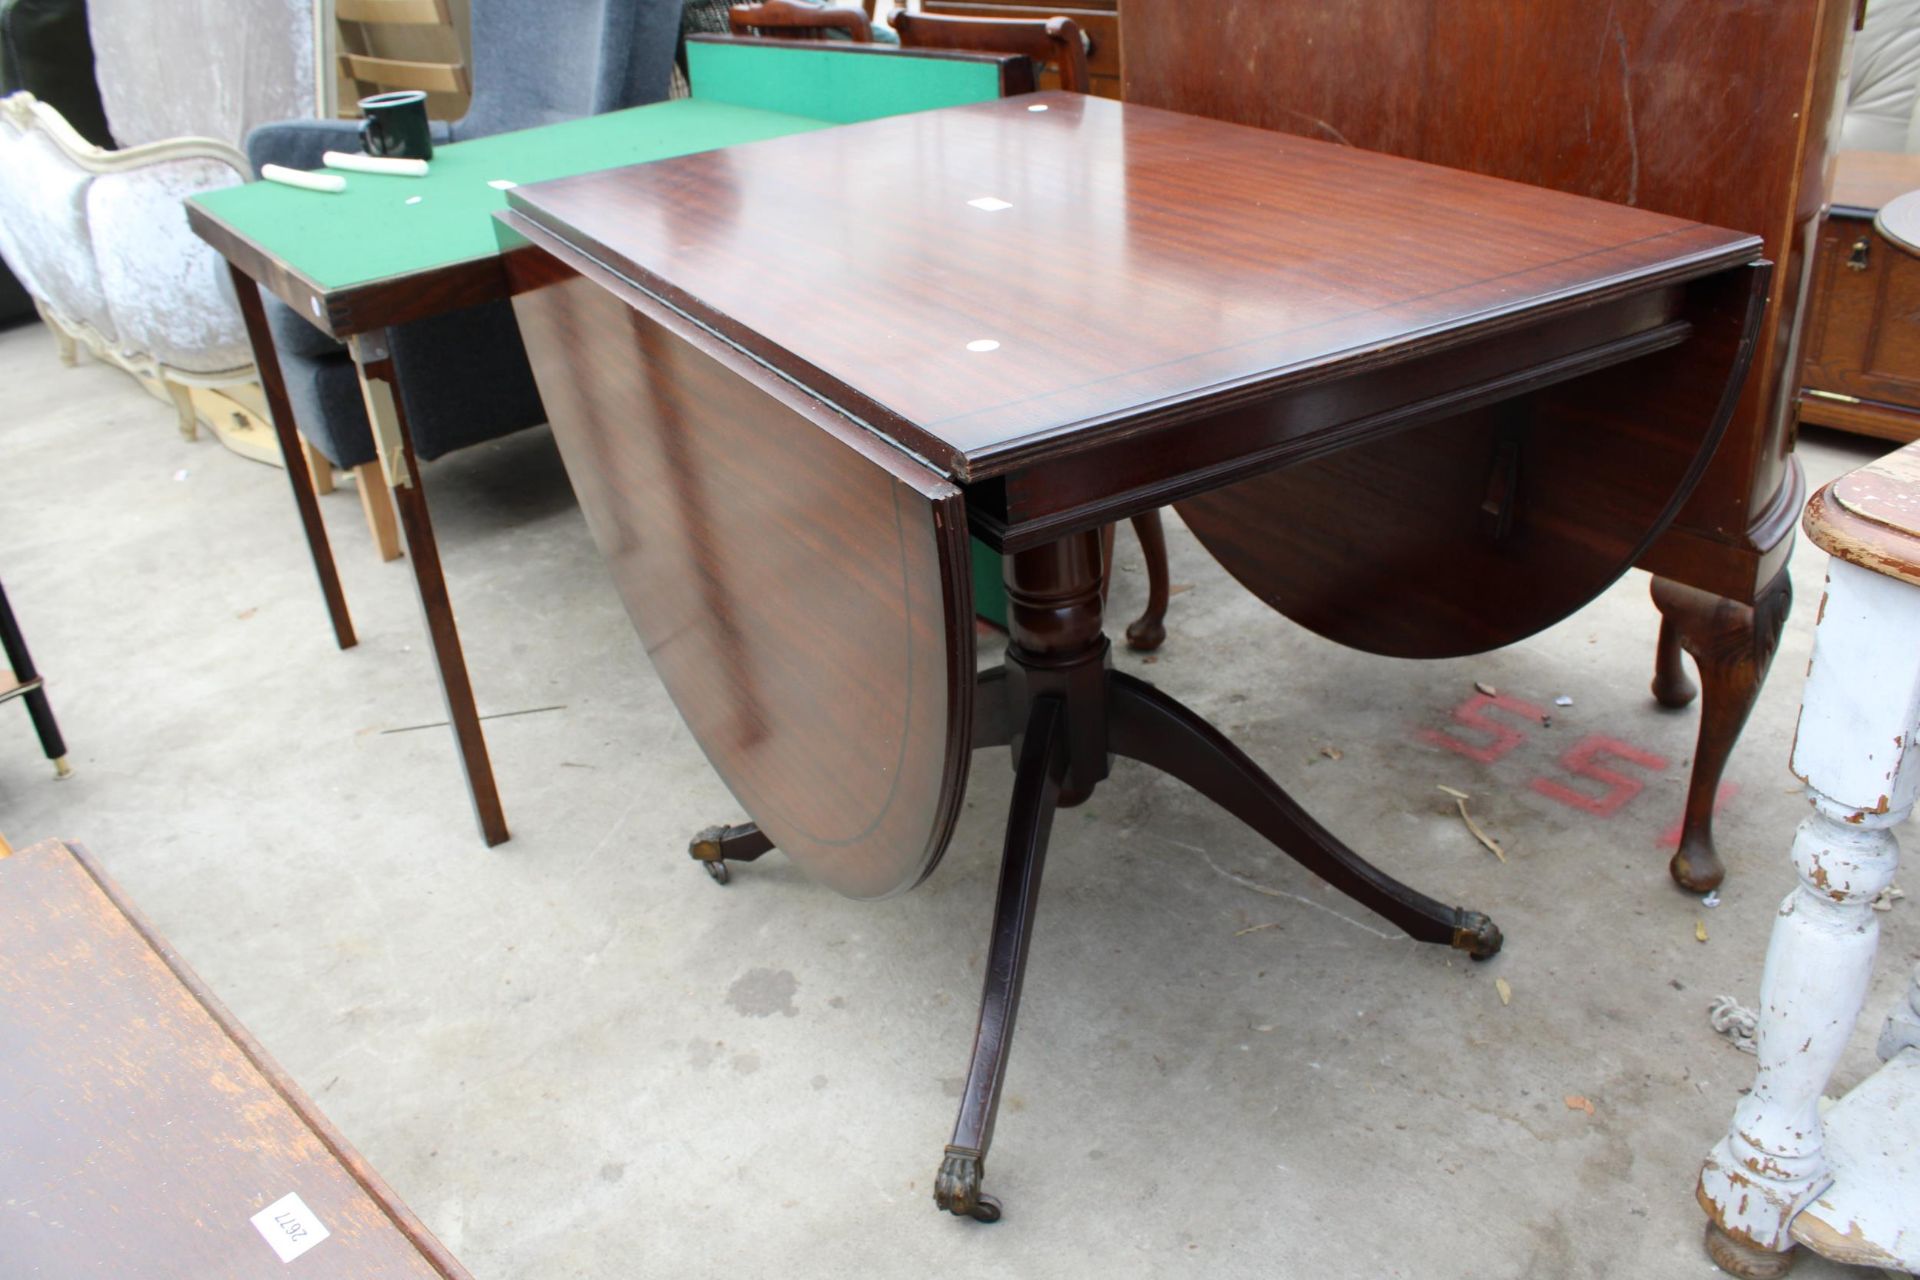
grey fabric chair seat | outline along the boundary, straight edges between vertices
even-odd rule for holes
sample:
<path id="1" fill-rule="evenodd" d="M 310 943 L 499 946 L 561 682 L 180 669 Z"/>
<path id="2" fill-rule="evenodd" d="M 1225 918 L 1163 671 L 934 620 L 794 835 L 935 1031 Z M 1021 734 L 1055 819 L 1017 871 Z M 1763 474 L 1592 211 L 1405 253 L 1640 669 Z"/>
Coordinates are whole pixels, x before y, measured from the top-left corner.
<path id="1" fill-rule="evenodd" d="M 401 397 L 418 457 L 428 461 L 460 448 L 543 423 L 545 416 L 509 302 L 501 301 L 393 328 L 392 353 L 401 374 Z M 317 355 L 291 356 L 281 347 L 281 362 L 291 407 L 304 435 L 337 466 L 349 469 L 377 459 L 356 370 L 346 350 L 287 308 L 270 317 L 277 336 L 301 329 L 329 349 Z"/>
<path id="2" fill-rule="evenodd" d="M 322 156 L 328 150 L 354 152 L 361 151 L 360 120 L 339 119 L 329 120 L 312 119 L 271 123 L 255 128 L 245 141 L 246 152 L 256 171 L 265 163 L 275 163 L 289 168 L 314 169 L 322 167 Z M 436 146 L 454 141 L 450 122 L 435 120 L 430 123 L 431 136 Z"/>
<path id="3" fill-rule="evenodd" d="M 475 90 L 462 120 L 434 124 L 435 145 L 463 141 L 666 99 L 681 16 L 681 0 L 470 0 Z M 390 345 L 415 451 L 424 460 L 546 421 L 510 305 L 499 302 L 393 328 Z M 290 309 L 269 298 L 269 315 L 297 427 L 336 466 L 355 467 L 377 456 L 353 364 L 345 349 Z M 297 120 L 264 125 L 250 133 L 245 149 L 256 171 L 266 162 L 304 169 L 318 168 L 325 150 L 359 150 L 358 120 Z"/>

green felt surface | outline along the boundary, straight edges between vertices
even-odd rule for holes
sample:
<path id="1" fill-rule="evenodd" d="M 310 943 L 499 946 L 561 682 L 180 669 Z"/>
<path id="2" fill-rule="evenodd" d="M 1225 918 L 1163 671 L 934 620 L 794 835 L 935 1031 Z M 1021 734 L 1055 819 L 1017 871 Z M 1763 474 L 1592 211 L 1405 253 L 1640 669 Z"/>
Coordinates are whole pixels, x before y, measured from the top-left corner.
<path id="1" fill-rule="evenodd" d="M 695 42 L 688 43 L 690 81 L 697 96 L 438 148 L 423 179 L 349 173 L 342 193 L 318 193 L 261 181 L 201 194 L 192 201 L 278 261 L 330 292 L 491 256 L 499 251 L 492 214 L 506 205 L 505 191 L 488 184 L 498 179 L 524 184 L 914 111 L 986 101 L 999 97 L 999 69 L 992 63 L 920 56 Z M 999 556 L 975 541 L 970 547 L 978 613 L 1004 626 L 1006 609 Z"/>
<path id="2" fill-rule="evenodd" d="M 993 62 L 927 56 L 901 51 L 855 52 L 830 47 L 813 50 L 739 43 L 690 41 L 687 46 L 689 79 L 697 99 L 793 113 L 838 124 L 855 123 L 910 112 L 989 101 L 1000 96 L 999 67 Z"/>
<path id="3" fill-rule="evenodd" d="M 823 128 L 828 122 L 794 114 L 690 97 L 436 148 L 427 177 L 413 178 L 348 173 L 344 192 L 318 193 L 262 181 L 196 195 L 193 202 L 274 257 L 330 290 L 497 254 L 492 212 L 505 207 L 505 191 L 488 185 L 495 180 L 528 183 Z"/>
<path id="4" fill-rule="evenodd" d="M 1001 555 L 976 539 L 970 539 L 971 573 L 974 590 L 974 611 L 977 616 L 1005 628 L 1007 624 L 1007 602 Z"/>
<path id="5" fill-rule="evenodd" d="M 287 267 L 330 291 L 492 256 L 498 251 L 491 214 L 506 206 L 504 191 L 488 185 L 497 179 L 524 184 L 908 112 L 989 100 L 999 95 L 999 71 L 994 63 L 925 56 L 698 41 L 688 45 L 690 79 L 696 96 L 437 148 L 426 178 L 404 178 L 347 172 L 344 192 L 318 193 L 263 181 L 194 196 L 192 202 Z"/>

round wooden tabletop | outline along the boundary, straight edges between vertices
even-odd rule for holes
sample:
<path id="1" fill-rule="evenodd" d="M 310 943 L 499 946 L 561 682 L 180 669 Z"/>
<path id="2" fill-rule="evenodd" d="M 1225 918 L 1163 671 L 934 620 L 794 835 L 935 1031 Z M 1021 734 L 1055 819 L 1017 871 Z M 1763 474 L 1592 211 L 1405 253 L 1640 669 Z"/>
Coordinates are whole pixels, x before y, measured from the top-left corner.
<path id="1" fill-rule="evenodd" d="M 1875 216 L 1875 227 L 1880 234 L 1898 247 L 1910 253 L 1920 255 L 1920 189 L 1900 196 L 1884 205 Z"/>
<path id="2" fill-rule="evenodd" d="M 1920 587 L 1920 443 L 1915 443 L 1843 476 L 1815 494 L 1806 511 L 1803 524 L 1811 540 L 1831 555 Z"/>

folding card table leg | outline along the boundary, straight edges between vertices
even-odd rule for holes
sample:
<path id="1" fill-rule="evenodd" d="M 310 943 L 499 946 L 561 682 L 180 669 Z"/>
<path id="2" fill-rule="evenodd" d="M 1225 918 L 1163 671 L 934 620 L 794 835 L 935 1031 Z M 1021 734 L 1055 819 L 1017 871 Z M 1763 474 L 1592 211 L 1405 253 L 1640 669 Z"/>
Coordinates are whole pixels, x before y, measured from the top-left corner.
<path id="1" fill-rule="evenodd" d="M 270 417 L 339 648 L 353 648 L 356 639 L 318 505 L 311 474 L 303 462 L 303 448 L 286 391 L 276 348 L 256 282 L 237 267 L 228 264 Z"/>
<path id="2" fill-rule="evenodd" d="M 438 668 L 443 694 L 481 832 L 489 847 L 510 838 L 488 755 L 406 419 L 386 329 L 355 335 L 349 340 L 379 458 L 381 476 L 393 496 L 414 574 L 428 635 Z"/>

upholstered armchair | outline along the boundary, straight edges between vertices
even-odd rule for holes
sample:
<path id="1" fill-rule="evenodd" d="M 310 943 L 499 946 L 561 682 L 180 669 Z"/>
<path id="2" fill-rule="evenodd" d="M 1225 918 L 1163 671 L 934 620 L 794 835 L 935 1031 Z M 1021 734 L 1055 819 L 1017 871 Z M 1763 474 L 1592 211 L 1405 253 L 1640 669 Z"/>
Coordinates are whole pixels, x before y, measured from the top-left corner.
<path id="1" fill-rule="evenodd" d="M 249 381 L 253 364 L 230 289 L 217 258 L 190 234 L 181 203 L 185 195 L 245 181 L 245 159 L 235 148 L 208 138 L 177 139 L 108 152 L 80 138 L 58 113 L 23 91 L 0 101 L 0 248 L 60 345 L 63 361 L 72 365 L 80 348 L 161 384 L 179 412 L 181 430 L 191 439 L 198 431 L 190 388 Z"/>
<path id="2" fill-rule="evenodd" d="M 470 0 L 474 74 L 470 109 L 461 120 L 434 125 L 435 144 L 462 141 L 665 99 L 680 20 L 679 0 L 571 0 L 539 6 L 537 14 L 520 0 Z M 544 422 L 545 417 L 510 306 L 502 301 L 393 329 L 391 346 L 416 454 L 423 460 Z M 375 461 L 376 453 L 353 364 L 343 348 L 290 309 L 269 299 L 269 314 L 294 416 L 301 432 L 334 465 L 355 468 Z M 247 155 L 255 166 L 272 163 L 294 168 L 317 168 L 326 149 L 358 151 L 358 121 L 298 120 L 259 127 L 247 139 Z"/>
<path id="3" fill-rule="evenodd" d="M 54 107 L 85 140 L 103 146 L 112 146 L 93 73 L 93 60 L 83 0 L 0 0 L 0 96 L 25 90 Z M 0 328 L 36 317 L 35 302 L 17 278 L 0 260 Z"/>
<path id="4" fill-rule="evenodd" d="M 1855 38 L 1840 145 L 1842 151 L 1920 152 L 1920 0 L 1873 0 L 1867 10 L 1864 25 Z"/>
<path id="5" fill-rule="evenodd" d="M 250 171 L 237 144 L 254 112 L 312 108 L 314 96 L 314 0 L 90 0 L 17 0 L 6 8 L 7 64 L 23 73 L 43 52 L 34 42 L 55 36 L 71 45 L 88 32 L 98 93 L 61 98 L 97 140 L 110 131 L 117 150 L 96 146 L 50 105 L 25 92 L 0 101 L 0 251 L 24 284 L 70 364 L 80 348 L 131 371 L 171 399 L 189 438 L 197 433 L 194 387 L 236 388 L 253 381 L 251 354 L 224 265 L 188 228 L 182 200 L 195 193 L 245 181 Z"/>

